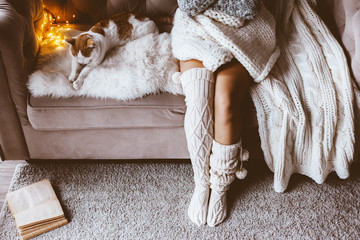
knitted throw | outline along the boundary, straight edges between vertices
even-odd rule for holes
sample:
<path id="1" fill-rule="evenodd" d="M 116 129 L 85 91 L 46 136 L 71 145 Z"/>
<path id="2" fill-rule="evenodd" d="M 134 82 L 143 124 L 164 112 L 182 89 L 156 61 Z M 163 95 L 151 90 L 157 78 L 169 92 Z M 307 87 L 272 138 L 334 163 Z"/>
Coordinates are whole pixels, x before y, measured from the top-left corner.
<path id="1" fill-rule="evenodd" d="M 266 79 L 252 88 L 251 93 L 256 108 L 262 147 L 267 164 L 274 172 L 274 187 L 277 192 L 283 192 L 287 187 L 290 176 L 294 173 L 299 173 L 309 176 L 318 183 L 323 183 L 330 172 L 335 171 L 340 178 L 344 179 L 349 176 L 349 166 L 354 161 L 355 123 L 359 124 L 358 112 L 359 94 L 351 79 L 343 50 L 313 9 L 312 0 L 292 0 L 288 1 L 276 0 L 274 4 L 274 15 L 277 25 L 277 42 L 281 52 L 279 59 Z"/>

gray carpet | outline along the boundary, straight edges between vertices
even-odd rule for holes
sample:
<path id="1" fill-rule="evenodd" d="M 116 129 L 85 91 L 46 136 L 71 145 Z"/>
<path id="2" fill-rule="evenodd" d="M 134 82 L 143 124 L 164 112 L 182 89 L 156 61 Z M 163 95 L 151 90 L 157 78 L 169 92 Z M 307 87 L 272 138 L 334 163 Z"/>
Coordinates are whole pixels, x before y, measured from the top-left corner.
<path id="1" fill-rule="evenodd" d="M 347 180 L 341 180 L 332 174 L 323 185 L 319 185 L 305 177 L 298 175 L 292 177 L 288 191 L 281 194 L 274 192 L 272 186 L 272 173 L 261 163 L 253 163 L 249 167 L 249 176 L 243 181 L 238 180 L 233 183 L 229 196 L 229 216 L 224 223 L 215 228 L 194 226 L 188 219 L 186 213 L 193 186 L 191 165 L 187 163 L 163 162 L 149 162 L 140 164 L 130 163 L 75 163 L 48 164 L 42 163 L 18 165 L 10 189 L 14 190 L 45 178 L 49 178 L 63 206 L 64 211 L 70 223 L 65 226 L 44 234 L 34 239 L 202 239 L 360 239 L 360 180 L 359 167 L 354 167 L 352 177 Z M 0 215 L 0 240 L 19 239 L 14 222 L 6 205 L 4 205 Z"/>

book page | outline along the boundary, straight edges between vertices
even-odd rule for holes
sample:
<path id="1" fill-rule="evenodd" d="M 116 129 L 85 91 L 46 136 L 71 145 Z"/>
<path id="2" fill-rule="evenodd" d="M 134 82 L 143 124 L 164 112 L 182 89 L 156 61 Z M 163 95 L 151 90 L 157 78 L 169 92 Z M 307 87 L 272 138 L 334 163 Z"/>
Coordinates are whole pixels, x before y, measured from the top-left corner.
<path id="1" fill-rule="evenodd" d="M 48 179 L 46 179 L 39 182 L 30 185 L 15 191 L 8 193 L 6 197 L 6 200 L 12 214 L 15 215 L 18 213 L 26 210 L 46 202 L 57 199 L 56 195 Z"/>
<path id="2" fill-rule="evenodd" d="M 61 216 L 64 216 L 64 213 L 61 207 L 59 200 L 56 199 L 33 207 L 29 209 L 19 212 L 14 215 L 15 221 L 18 228 L 23 228 L 46 220 L 50 220 Z"/>

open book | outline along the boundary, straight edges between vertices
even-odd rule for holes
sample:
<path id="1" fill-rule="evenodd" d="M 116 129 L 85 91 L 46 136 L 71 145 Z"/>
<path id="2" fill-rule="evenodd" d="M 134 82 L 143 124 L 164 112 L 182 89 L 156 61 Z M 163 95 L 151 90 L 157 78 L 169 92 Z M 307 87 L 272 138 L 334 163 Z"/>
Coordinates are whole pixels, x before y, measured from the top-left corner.
<path id="1" fill-rule="evenodd" d="M 49 180 L 45 179 L 41 181 L 9 193 L 6 196 L 6 200 L 19 232 L 21 239 L 26 240 L 64 225 L 68 223 L 61 206 L 59 200 L 58 200 Z"/>

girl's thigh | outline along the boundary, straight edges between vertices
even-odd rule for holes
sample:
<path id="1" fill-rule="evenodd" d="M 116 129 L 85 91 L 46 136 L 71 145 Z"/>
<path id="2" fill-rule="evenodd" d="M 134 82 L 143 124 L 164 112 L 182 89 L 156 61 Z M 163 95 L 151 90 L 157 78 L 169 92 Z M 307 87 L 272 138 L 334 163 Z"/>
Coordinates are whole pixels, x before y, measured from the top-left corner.
<path id="1" fill-rule="evenodd" d="M 180 61 L 180 71 L 183 72 L 184 72 L 190 69 L 195 68 L 204 68 L 204 67 L 201 61 L 193 59 L 194 60 Z"/>

